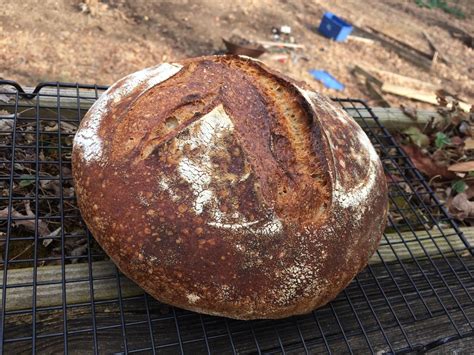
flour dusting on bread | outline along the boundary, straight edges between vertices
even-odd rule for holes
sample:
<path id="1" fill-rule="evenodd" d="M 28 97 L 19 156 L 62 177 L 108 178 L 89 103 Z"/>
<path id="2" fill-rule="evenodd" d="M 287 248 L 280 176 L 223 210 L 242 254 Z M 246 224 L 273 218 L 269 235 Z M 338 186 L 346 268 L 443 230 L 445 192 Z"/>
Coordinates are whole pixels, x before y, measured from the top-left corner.
<path id="1" fill-rule="evenodd" d="M 367 263 L 369 257 L 375 251 L 385 225 L 387 208 L 387 187 L 381 164 L 369 139 L 353 119 L 322 95 L 298 88 L 294 82 L 250 58 L 234 56 L 208 56 L 155 67 L 133 74 L 117 82 L 94 106 L 86 116 L 75 139 L 72 162 L 75 187 L 81 214 L 97 241 L 125 275 L 159 301 L 190 310 L 240 319 L 277 318 L 307 313 L 333 299 Z"/>
<path id="2" fill-rule="evenodd" d="M 212 217 L 206 222 L 209 226 L 237 231 L 242 230 L 263 235 L 272 235 L 282 232 L 284 226 L 272 210 L 268 210 L 266 220 L 249 221 L 240 211 L 224 212 L 218 208 L 218 199 L 215 189 L 219 186 L 218 177 L 223 174 L 220 169 L 215 167 L 212 161 L 210 153 L 219 150 L 226 150 L 225 138 L 232 135 L 234 130 L 234 123 L 225 111 L 223 105 L 219 105 L 210 112 L 186 128 L 191 132 L 189 137 L 184 138 L 176 137 L 178 149 L 182 151 L 186 148 L 197 153 L 181 157 L 177 169 L 182 178 L 189 184 L 194 196 L 193 209 L 197 215 L 203 214 L 205 207 Z"/>
<path id="3" fill-rule="evenodd" d="M 104 92 L 89 110 L 74 139 L 73 146 L 82 150 L 83 158 L 85 162 L 95 161 L 99 162 L 103 154 L 103 144 L 102 139 L 99 135 L 99 131 L 102 119 L 113 107 L 116 104 L 132 93 L 136 89 L 144 85 L 139 92 L 143 92 L 168 79 L 180 71 L 182 66 L 178 64 L 163 63 L 161 65 L 145 69 L 132 74 L 124 78 L 112 86 Z"/>
<path id="4" fill-rule="evenodd" d="M 332 199 L 336 202 L 343 208 L 352 208 L 359 207 L 365 203 L 370 194 L 376 186 L 377 173 L 380 168 L 378 155 L 364 131 L 341 109 L 336 107 L 320 94 L 297 87 L 308 103 L 312 106 L 314 110 L 321 109 L 329 113 L 333 117 L 337 118 L 339 123 L 345 126 L 349 126 L 362 150 L 356 152 L 351 146 L 350 150 L 353 161 L 361 165 L 365 162 L 363 158 L 368 157 L 365 176 L 353 186 L 343 186 L 337 175 L 344 173 L 344 171 L 336 172 L 334 178 L 335 182 L 332 195 Z M 338 149 L 329 131 L 326 135 L 331 150 L 331 154 L 334 156 Z M 364 211 L 359 211 L 360 213 L 353 215 L 358 220 Z M 315 108 L 316 102 L 319 107 Z"/>

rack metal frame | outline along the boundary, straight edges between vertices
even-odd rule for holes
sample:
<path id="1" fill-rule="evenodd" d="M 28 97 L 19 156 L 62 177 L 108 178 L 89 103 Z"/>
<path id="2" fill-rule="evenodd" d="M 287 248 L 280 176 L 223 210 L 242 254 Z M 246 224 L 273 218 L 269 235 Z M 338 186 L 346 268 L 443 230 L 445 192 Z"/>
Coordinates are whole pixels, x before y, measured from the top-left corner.
<path id="1" fill-rule="evenodd" d="M 74 133 L 63 129 L 64 122 L 77 126 L 87 109 L 105 90 L 105 86 L 64 83 L 41 83 L 31 92 L 26 92 L 15 82 L 0 79 L 0 186 L 5 192 L 0 197 L 0 249 L 3 253 L 0 263 L 1 303 L 0 316 L 0 353 L 17 353 L 21 350 L 36 353 L 53 351 L 100 353 L 218 353 L 332 353 L 377 352 L 398 353 L 425 351 L 455 340 L 474 336 L 474 305 L 473 250 L 426 182 L 403 151 L 362 100 L 334 99 L 335 104 L 340 105 L 362 126 L 381 157 L 390 187 L 390 206 L 389 225 L 374 259 L 333 302 L 309 314 L 280 320 L 240 321 L 197 314 L 161 304 L 146 294 L 129 297 L 122 296 L 123 275 L 116 269 L 114 274 L 104 277 L 94 275 L 92 264 L 105 257 L 82 221 L 73 196 L 64 191 L 71 186 L 70 163 L 71 143 Z M 39 287 L 55 285 L 61 290 L 61 304 L 56 306 L 38 306 Z M 94 281 L 115 280 L 117 294 L 111 299 L 97 299 L 94 290 Z M 7 300 L 17 291 L 31 293 L 31 305 L 23 309 L 9 310 Z M 89 300 L 70 303 L 68 290 L 80 282 L 88 284 Z M 56 264 L 61 275 L 60 280 L 50 281 L 38 280 L 38 270 L 46 264 Z M 88 270 L 86 278 L 69 278 L 65 266 L 73 262 L 83 264 Z M 31 268 L 31 278 L 13 284 L 7 275 L 18 267 Z M 86 239 L 87 251 L 85 255 L 68 255 L 68 243 Z M 44 193 L 43 180 L 57 180 L 61 187 L 53 197 Z M 41 224 L 43 220 L 56 225 L 59 231 L 54 237 L 41 235 Z M 42 255 L 44 239 L 51 239 L 57 247 L 57 255 Z M 14 246 L 29 243 L 30 247 L 25 254 L 13 255 Z M 16 207 L 29 203 L 33 214 L 15 212 Z M 14 187 L 21 183 L 28 186 L 28 194 L 16 194 Z M 34 221 L 34 233 L 21 227 L 23 221 Z M 43 171 L 46 165 L 58 172 L 56 176 L 46 176 Z M 69 230 L 71 224 L 83 226 L 79 229 Z M 57 130 L 45 129 L 54 124 L 59 125 Z M 49 204 L 53 211 L 43 208 Z"/>

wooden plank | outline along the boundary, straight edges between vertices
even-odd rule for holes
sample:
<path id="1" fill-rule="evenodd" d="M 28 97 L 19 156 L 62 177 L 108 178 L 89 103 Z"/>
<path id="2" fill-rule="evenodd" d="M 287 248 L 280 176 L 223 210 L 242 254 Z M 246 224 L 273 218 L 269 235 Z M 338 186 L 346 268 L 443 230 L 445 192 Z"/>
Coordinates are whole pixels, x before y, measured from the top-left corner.
<path id="1" fill-rule="evenodd" d="M 404 289 L 404 300 L 397 289 L 392 287 L 394 283 L 383 265 L 372 267 L 374 273 L 379 275 L 379 285 L 368 279 L 362 281 L 366 297 L 356 297 L 361 294 L 356 285 L 346 288 L 346 294 L 342 294 L 331 303 L 331 308 L 325 307 L 317 311 L 318 322 L 325 332 L 333 353 L 347 353 L 346 343 L 338 331 L 332 312 L 336 313 L 342 323 L 353 353 L 367 353 L 367 344 L 354 315 L 356 311 L 374 350 L 380 353 L 389 351 L 388 345 L 379 331 L 379 327 L 373 315 L 374 311 L 393 347 L 399 349 L 407 346 L 407 342 L 394 321 L 393 311 L 401 323 L 412 345 L 423 345 L 456 333 L 452 321 L 464 335 L 471 327 L 451 299 L 449 291 L 440 278 L 431 277 L 433 290 L 429 285 L 414 291 L 406 277 L 397 280 Z M 274 352 L 279 350 L 277 336 L 281 339 L 286 351 L 293 354 L 300 353 L 302 345 L 300 335 L 304 335 L 305 343 L 312 353 L 326 352 L 325 345 L 313 317 L 306 315 L 280 320 L 264 320 L 256 322 L 230 321 L 221 318 L 187 313 L 179 319 L 179 330 L 186 339 L 202 339 L 202 342 L 190 343 L 187 351 L 194 354 L 207 353 L 204 343 L 202 326 L 211 334 L 226 334 L 226 327 L 244 334 L 232 338 L 237 353 L 256 353 L 255 343 L 250 328 L 255 332 L 262 352 Z M 150 346 L 150 341 L 147 314 L 153 319 L 152 330 L 156 345 L 178 343 L 172 309 L 149 299 L 146 310 L 143 297 L 127 302 L 122 312 L 116 303 L 94 305 L 96 325 L 102 328 L 98 333 L 99 353 L 123 352 L 123 336 L 120 325 L 122 316 L 127 322 L 126 332 L 129 350 Z M 6 318 L 5 339 L 31 336 L 31 314 Z M 64 314 L 59 310 L 37 315 L 36 326 L 39 334 L 62 332 Z M 67 313 L 69 330 L 92 329 L 92 317 L 89 304 L 76 308 L 70 308 Z M 471 320 L 474 315 L 474 309 L 470 304 L 466 293 L 454 279 L 450 279 L 447 262 L 444 267 L 439 267 L 460 303 L 465 306 L 464 312 Z M 87 351 L 93 347 L 92 331 L 86 331 L 68 336 L 69 349 Z M 37 351 L 43 353 L 57 353 L 63 350 L 63 337 L 37 338 Z M 228 336 L 214 338 L 210 343 L 212 352 L 220 354 L 229 352 L 230 346 Z M 31 341 L 15 343 L 5 343 L 5 352 L 24 353 L 31 352 Z M 430 262 L 420 262 L 419 266 L 412 264 L 406 264 L 407 271 L 413 276 L 420 266 L 425 271 Z M 179 350 L 177 345 L 168 349 L 161 347 L 160 352 L 172 354 Z M 437 296 L 441 297 L 449 314 L 450 319 L 440 306 Z M 422 292 L 424 302 L 434 314 L 428 315 L 418 292 Z M 409 302 L 411 308 L 418 318 L 414 319 L 408 311 L 405 301 Z M 474 267 L 474 258 L 465 259 L 468 268 Z M 472 283 L 466 284 L 467 292 L 472 291 Z M 346 295 L 351 298 L 352 309 L 347 301 Z M 379 286 L 387 293 L 378 292 Z M 462 345 L 460 349 L 471 350 Z M 295 322 L 299 325 L 297 332 Z M 183 313 L 177 310 L 178 315 Z"/>
<path id="2" fill-rule="evenodd" d="M 388 108 L 384 107 L 374 107 L 370 109 L 379 119 L 380 123 L 386 127 L 390 131 L 394 132 L 402 130 L 408 126 L 413 125 L 422 128 L 433 118 L 435 124 L 440 123 L 447 124 L 447 119 L 435 111 L 429 110 L 417 110 L 417 120 L 414 120 L 405 114 L 401 109 L 392 107 Z M 66 101 L 62 99 L 61 106 L 61 114 L 63 118 L 69 118 L 76 120 L 78 115 L 77 112 L 77 101 L 73 99 Z M 349 107 L 348 114 L 355 118 L 364 117 L 371 117 L 367 109 L 362 107 L 356 109 Z M 57 109 L 57 103 L 50 100 L 46 100 L 42 97 L 40 111 L 45 110 Z M 81 102 L 82 110 L 81 117 L 85 114 L 93 101 L 90 103 Z M 35 117 L 35 110 L 28 110 L 21 114 L 21 117 Z M 365 122 L 369 127 L 376 126 L 376 122 L 369 119 Z M 0 105 L 0 109 L 6 109 L 11 112 L 11 107 Z"/>
<path id="3" fill-rule="evenodd" d="M 431 61 L 432 59 L 432 54 L 424 52 L 412 46 L 405 42 L 403 42 L 389 34 L 380 30 L 378 30 L 372 27 L 369 27 L 371 31 L 379 36 L 382 36 L 392 41 L 402 47 L 422 57 Z"/>
<path id="4" fill-rule="evenodd" d="M 440 27 L 444 28 L 448 28 L 452 37 L 459 39 L 467 46 L 471 48 L 474 48 L 474 36 L 470 34 L 464 30 L 446 23 L 446 21 L 441 21 L 441 20 L 438 22 Z"/>
<path id="5" fill-rule="evenodd" d="M 417 110 L 418 119 L 415 121 L 406 115 L 398 108 L 391 108 L 375 107 L 371 109 L 379 118 L 381 123 L 389 130 L 396 130 L 405 128 L 409 125 L 416 125 L 422 127 L 433 118 L 435 122 L 446 123 L 446 119 L 435 111 L 427 110 Z M 84 98 L 80 100 L 79 105 L 76 96 L 77 94 L 75 89 L 62 89 L 63 94 L 71 96 L 70 98 L 66 97 L 61 99 L 60 104 L 62 109 L 61 114 L 67 117 L 68 115 L 73 118 L 77 118 L 77 111 L 78 105 L 81 109 L 81 116 L 83 116 L 95 101 L 94 92 L 84 90 L 81 94 Z M 41 109 L 51 109 L 56 110 L 58 105 L 56 96 L 57 92 L 56 89 L 44 88 L 42 91 L 51 96 L 38 96 L 38 103 Z M 355 118 L 360 117 L 360 113 L 365 117 L 371 117 L 366 108 L 358 108 L 357 110 L 349 109 L 348 113 Z M 14 106 L 0 102 L 0 108 L 12 112 Z M 35 110 L 28 110 L 21 114 L 25 117 L 35 117 Z M 19 100 L 22 105 L 32 104 L 36 105 L 36 100 Z M 33 88 L 26 88 L 27 92 L 31 92 Z M 379 69 L 372 68 L 371 71 L 379 71 Z M 375 125 L 375 122 L 372 123 L 368 121 L 366 123 Z M 21 108 L 18 110 L 21 112 Z"/>
<path id="6" fill-rule="evenodd" d="M 423 35 L 427 41 L 434 54 L 433 55 L 433 62 L 435 62 L 437 57 L 438 57 L 444 62 L 447 64 L 450 64 L 450 62 L 442 53 L 438 48 L 438 47 L 434 41 L 431 37 L 427 32 L 423 31 Z"/>
<path id="7" fill-rule="evenodd" d="M 414 120 L 405 114 L 398 108 L 373 107 L 372 111 L 379 119 L 381 124 L 385 126 L 388 130 L 393 132 L 402 130 L 408 126 L 413 125 L 422 128 L 432 119 L 436 123 L 447 124 L 446 118 L 432 110 L 417 110 L 417 120 Z M 77 119 L 77 111 L 78 105 L 81 109 L 81 116 L 83 116 L 95 101 L 95 93 L 92 91 L 83 90 L 80 95 L 85 98 L 80 100 L 79 105 L 76 97 L 77 93 L 75 89 L 61 89 L 61 95 L 72 96 L 61 98 L 60 104 L 62 109 L 61 114 L 64 117 L 69 117 L 73 119 Z M 57 99 L 55 96 L 57 93 L 57 89 L 45 88 L 41 91 L 47 96 L 38 96 L 38 103 L 42 110 L 57 110 Z M 348 113 L 357 119 L 361 115 L 364 117 L 371 117 L 367 109 L 361 107 L 357 109 L 349 108 Z M 28 117 L 35 117 L 35 110 L 24 110 L 21 116 Z M 3 109 L 12 112 L 13 106 L 0 102 L 0 110 Z M 36 105 L 36 100 L 20 100 L 21 105 Z M 375 127 L 376 123 L 366 119 L 366 124 Z M 383 72 L 379 69 L 371 68 L 370 71 Z M 27 92 L 31 92 L 33 88 L 26 88 Z M 21 106 L 18 112 L 22 112 Z"/>
<path id="8" fill-rule="evenodd" d="M 33 281 L 33 268 L 9 269 L 7 281 L 6 309 L 10 310 L 27 309 L 32 307 L 32 301 L 33 287 L 31 285 Z M 44 307 L 62 304 L 62 269 L 60 265 L 37 267 L 36 307 Z M 90 301 L 89 265 L 85 263 L 65 265 L 65 278 L 67 282 L 66 292 L 67 300 L 69 304 L 81 303 Z M 99 300 L 106 300 L 115 299 L 118 297 L 115 265 L 110 261 L 92 262 L 92 273 L 95 280 L 92 284 L 94 289 L 94 299 Z M 122 296 L 126 297 L 139 295 L 144 293 L 141 289 L 128 279 L 124 277 L 121 281 Z"/>
<path id="9" fill-rule="evenodd" d="M 65 266 L 67 279 L 66 290 L 68 303 L 89 303 L 91 299 L 89 277 L 89 264 L 72 264 Z M 93 282 L 95 300 L 117 299 L 116 287 L 115 268 L 111 262 L 93 262 L 92 267 L 94 278 L 99 277 L 100 279 Z M 54 266 L 38 268 L 38 280 L 41 280 L 38 290 L 40 297 L 36 300 L 42 303 L 46 299 L 52 299 L 58 305 L 62 305 L 62 298 L 56 296 L 61 294 L 62 288 L 60 267 Z M 437 336 L 441 336 L 453 331 L 448 321 L 444 321 L 438 317 L 430 319 L 431 322 L 420 321 L 416 323 L 416 327 L 407 326 L 406 330 L 411 328 L 414 343 L 425 343 Z M 21 295 L 22 300 L 14 304 L 16 308 L 22 302 L 26 305 L 23 309 L 30 309 L 32 304 L 32 288 L 28 286 L 13 288 L 9 287 L 15 284 L 19 286 L 29 284 L 32 280 L 32 269 L 18 269 L 24 273 L 15 275 L 16 270 L 9 270 L 8 275 L 8 282 L 7 297 L 13 294 Z M 427 111 L 418 111 L 418 120 L 414 121 L 398 109 L 373 108 L 374 113 L 380 117 L 383 124 L 387 125 L 387 122 L 395 122 L 394 127 L 401 122 L 405 125 L 411 123 L 422 124 L 427 122 L 435 115 L 437 120 L 443 121 L 443 117 L 433 112 Z M 103 352 L 116 348 L 118 353 L 123 350 L 120 328 L 100 332 L 100 338 L 106 345 L 102 348 Z M 90 306 L 85 305 L 77 315 L 72 308 L 68 310 L 68 325 L 74 324 L 75 329 L 91 326 Z M 9 335 L 17 333 L 31 336 L 31 317 L 22 324 L 11 323 L 13 317 L 8 316 L 5 330 Z M 97 312 L 102 324 L 120 324 L 120 312 L 111 305 L 106 305 L 102 314 Z M 37 324 L 42 324 L 51 332 L 55 329 L 62 332 L 62 312 L 58 312 L 57 319 L 48 313 L 48 317 L 38 317 Z M 62 337 L 41 339 L 41 345 L 37 340 L 38 349 L 47 353 L 63 349 Z M 69 344 L 71 348 L 84 349 L 91 348 L 92 341 L 86 336 L 91 334 L 81 333 L 76 336 L 69 336 Z M 143 295 L 143 291 L 124 277 L 121 282 L 122 286 L 122 296 L 127 297 Z M 146 330 L 131 327 L 132 330 L 127 332 L 129 340 L 146 343 L 148 337 Z M 144 310 L 128 311 L 129 303 L 127 301 L 126 322 L 143 321 Z M 384 261 L 393 260 L 394 255 L 386 241 L 378 249 Z M 21 352 L 22 345 L 28 353 L 31 342 L 24 342 L 19 344 L 9 344 L 12 351 Z M 363 349 L 364 337 L 353 335 L 350 341 L 357 348 Z M 407 248 L 400 244 L 400 235 L 391 234 L 387 238 L 392 241 L 394 248 Z M 74 97 L 68 100 L 61 99 L 61 108 L 69 104 L 71 109 L 77 108 L 77 101 Z M 155 322 L 154 326 L 160 340 L 168 335 L 166 327 L 157 329 L 159 322 Z M 439 252 L 431 240 L 423 244 L 435 257 Z M 372 268 L 377 268 L 376 275 L 384 271 L 380 261 L 372 258 L 371 263 Z M 452 253 L 448 244 L 439 239 L 439 246 L 446 255 Z M 315 338 L 311 348 L 325 350 L 320 339 Z M 464 229 L 467 238 L 474 245 L 474 231 L 470 229 Z M 390 299 L 396 309 L 404 301 L 399 297 L 394 296 Z M 344 342 L 332 342 L 332 349 L 344 351 Z M 52 109 L 57 107 L 57 97 L 47 98 Z M 394 287 L 392 282 L 381 285 L 388 293 Z M 255 351 L 249 338 L 249 344 L 241 347 L 245 350 Z M 403 341 L 398 333 L 389 338 L 398 337 L 392 344 L 398 344 Z M 460 239 L 453 235 L 451 240 L 456 248 L 462 248 L 462 245 L 453 242 Z M 370 295 L 373 289 L 375 293 L 378 287 L 374 283 L 373 287 L 368 287 L 366 292 Z M 409 241 L 410 250 L 415 249 L 418 243 L 414 241 Z M 151 311 L 155 318 L 160 311 L 152 307 Z M 51 280 L 58 283 L 55 285 L 40 285 Z M 417 256 L 422 260 L 423 254 L 415 250 Z M 409 235 L 404 235 L 408 241 L 413 236 L 413 232 Z M 420 233 L 418 237 L 425 238 L 429 235 Z M 403 257 L 408 266 L 410 258 Z M 430 295 L 428 291 L 426 298 L 429 304 Z M 403 253 L 402 249 L 397 249 L 396 254 Z M 359 304 L 356 298 L 354 302 L 356 308 Z M 7 298 L 7 307 L 10 307 L 10 302 Z M 431 236 L 437 237 L 435 230 Z M 468 262 L 473 258 L 463 258 Z M 18 277 L 10 280 L 10 275 Z M 187 332 L 189 328 L 184 327 L 183 331 Z M 47 303 L 36 304 L 40 307 Z M 210 318 L 206 316 L 206 325 Z M 396 280 L 401 283 L 407 280 Z M 95 100 L 89 97 L 91 103 Z M 358 110 L 364 112 L 366 108 Z M 437 287 L 436 281 L 432 284 Z M 423 337 L 419 335 L 424 331 Z M 75 95 L 75 90 L 70 94 Z M 371 317 L 369 312 L 366 317 Z M 390 282 L 390 276 L 386 278 Z M 200 330 L 199 336 L 203 336 Z M 373 344 L 379 344 L 375 340 Z M 357 117 L 357 113 L 352 113 Z M 75 294 L 80 296 L 75 298 Z M 299 341 L 296 337 L 295 342 Z"/>
<path id="10" fill-rule="evenodd" d="M 368 262 L 372 265 L 379 264 L 382 260 L 387 263 L 399 260 L 412 260 L 412 254 L 421 260 L 427 257 L 425 251 L 433 258 L 441 257 L 441 253 L 450 256 L 463 251 L 467 248 L 456 235 L 454 230 L 434 228 L 431 232 L 421 231 L 416 233 L 406 232 L 399 234 L 392 233 L 386 235 L 377 252 Z M 7 310 L 31 309 L 33 289 L 30 285 L 33 281 L 33 268 L 10 269 L 7 274 L 7 286 L 17 285 L 18 287 L 8 288 L 7 293 L 6 306 Z M 62 304 L 62 274 L 60 265 L 37 267 L 37 281 L 40 285 L 36 289 L 36 303 L 37 307 L 57 306 Z M 85 263 L 71 264 L 65 266 L 65 278 L 67 282 L 67 302 L 71 304 L 87 302 L 90 300 L 89 265 Z M 117 299 L 116 270 L 114 264 L 110 261 L 92 262 L 92 267 L 94 294 L 94 299 L 98 300 Z M 122 290 L 122 296 L 126 297 L 144 294 L 142 290 L 130 280 L 124 277 L 121 282 Z M 462 229 L 469 244 L 474 245 L 474 226 Z M 452 235 L 449 241 L 451 245 L 441 236 L 444 235 Z M 418 239 L 425 239 L 421 246 Z M 54 283 L 46 285 L 44 283 Z"/>
<path id="11" fill-rule="evenodd" d="M 390 130 L 398 129 L 398 128 L 413 124 L 423 126 L 433 117 L 436 122 L 445 122 L 445 118 L 436 112 L 429 110 L 421 110 L 417 111 L 418 115 L 417 121 L 415 121 L 404 114 L 403 111 L 397 108 L 387 108 L 375 107 L 371 110 L 380 118 L 380 122 Z M 61 89 L 61 95 L 65 95 L 66 97 L 61 98 L 60 104 L 62 109 L 70 109 L 72 117 L 77 118 L 77 112 L 72 112 L 72 110 L 77 110 L 78 106 L 81 110 L 83 116 L 95 101 L 95 92 L 87 90 L 82 90 L 80 94 L 82 98 L 78 104 L 77 93 L 75 89 Z M 44 109 L 57 109 L 58 104 L 57 99 L 57 90 L 52 88 L 45 88 L 40 91 L 44 95 L 37 98 L 39 106 Z M 0 101 L 0 108 L 12 112 L 13 106 Z M 36 105 L 36 99 L 32 100 L 20 100 L 21 105 Z M 34 117 L 35 113 L 34 110 L 28 110 L 21 114 L 26 117 Z M 397 74 L 385 71 L 375 68 L 371 68 L 370 71 L 397 75 Z M 349 114 L 356 118 L 360 115 L 354 110 L 349 110 Z M 370 117 L 366 109 L 360 108 L 359 112 L 363 113 L 365 117 Z M 68 111 L 61 111 L 62 115 L 67 116 Z M 33 88 L 26 88 L 26 92 L 32 92 Z M 367 68 L 360 66 L 363 69 L 367 71 Z M 415 84 L 417 79 L 413 79 Z"/>
<path id="12" fill-rule="evenodd" d="M 77 90 L 72 88 L 62 88 L 58 89 L 53 87 L 45 87 L 40 90 L 39 95 L 31 99 L 27 99 L 23 96 L 20 96 L 19 104 L 32 107 L 40 106 L 42 108 L 46 108 L 57 109 L 59 103 L 62 108 L 80 109 L 86 111 L 93 105 L 96 100 L 96 93 L 94 90 L 82 89 Z M 10 112 L 13 108 L 13 104 L 15 99 L 15 95 L 3 95 L 0 99 L 0 109 L 5 109 Z M 25 87 L 24 89 L 26 93 L 32 93 L 35 88 L 29 87 Z M 3 88 L 11 88 L 8 86 L 0 86 L 0 94 Z M 99 91 L 97 93 L 99 97 L 103 91 Z M 58 101 L 58 95 L 61 95 L 60 99 Z M 19 111 L 21 111 L 23 107 L 19 107 Z"/>
<path id="13" fill-rule="evenodd" d="M 407 87 L 386 83 L 382 84 L 382 92 L 388 93 L 400 96 L 419 101 L 436 105 L 438 104 L 437 96 L 435 92 L 425 91 L 420 90 Z M 460 101 L 459 103 L 459 107 L 466 112 L 469 112 L 471 106 L 467 103 Z"/>
<path id="14" fill-rule="evenodd" d="M 390 131 L 394 132 L 402 130 L 409 126 L 415 126 L 422 128 L 431 121 L 435 124 L 439 124 L 443 125 L 447 123 L 447 118 L 434 111 L 428 110 L 417 110 L 417 119 L 415 120 L 407 115 L 399 108 L 390 108 L 375 107 L 371 109 L 374 115 L 378 117 L 381 124 Z M 370 117 L 366 109 L 359 109 L 360 114 L 366 117 Z M 376 123 L 367 121 L 365 121 L 374 125 Z M 354 117 L 357 117 L 356 113 L 352 113 Z"/>
<path id="15" fill-rule="evenodd" d="M 474 335 L 468 337 L 457 340 L 451 341 L 440 345 L 433 349 L 427 351 L 426 354 L 431 355 L 444 355 L 449 354 L 453 355 L 460 354 L 467 354 L 473 350 L 474 339 Z"/>
<path id="16" fill-rule="evenodd" d="M 359 65 L 355 65 L 353 69 L 353 73 L 363 75 L 367 80 L 371 81 L 375 84 L 379 86 L 381 86 L 383 85 L 383 81 L 375 75 L 374 76 L 371 72 L 370 74 L 370 69 L 365 68 Z"/>
<path id="17" fill-rule="evenodd" d="M 360 63 L 359 66 L 366 70 L 366 71 L 388 77 L 389 79 L 397 81 L 407 85 L 413 85 L 419 87 L 435 90 L 441 89 L 441 87 L 428 82 L 406 76 L 396 73 L 371 66 L 366 65 L 362 66 Z"/>
<path id="18" fill-rule="evenodd" d="M 257 334 L 261 353 L 274 353 L 280 348 L 273 326 L 278 326 L 279 336 L 284 339 L 286 354 L 304 354 L 300 336 L 295 332 L 294 317 L 288 320 L 272 321 L 263 321 L 258 324 L 252 323 L 253 329 Z M 426 344 L 449 335 L 453 335 L 453 327 L 448 316 L 434 316 L 414 323 L 404 324 L 404 328 L 413 344 L 419 345 Z M 150 337 L 146 319 L 142 312 L 125 311 L 123 315 L 127 322 L 137 322 L 136 326 L 127 326 L 127 336 L 129 350 L 150 346 Z M 305 342 L 310 351 L 315 354 L 327 352 L 322 338 L 319 334 L 317 324 L 308 316 L 297 317 L 299 328 L 305 333 Z M 123 353 L 123 338 L 120 328 L 99 331 L 99 353 Z M 176 333 L 170 321 L 154 321 L 152 331 L 157 345 L 177 343 Z M 92 351 L 94 343 L 91 332 L 69 335 L 68 344 L 71 354 L 81 354 Z M 188 339 L 203 339 L 199 318 L 191 316 L 180 320 L 180 332 Z M 63 353 L 64 345 L 62 337 L 38 338 L 36 349 L 38 353 L 50 354 Z M 258 353 L 250 330 L 233 339 L 238 354 Z M 111 306 L 108 312 L 97 314 L 96 318 L 102 326 L 112 326 L 120 323 L 121 312 Z M 348 332 L 351 349 L 354 353 L 369 353 L 365 337 L 358 332 Z M 372 346 L 379 354 L 391 352 L 380 333 L 366 330 Z M 232 352 L 227 335 L 212 340 L 210 344 L 212 353 L 225 354 Z M 398 327 L 384 329 L 394 348 L 406 348 L 406 342 Z M 91 325 L 91 315 L 83 313 L 71 319 L 68 312 L 68 324 L 76 329 L 89 329 Z M 44 328 L 49 328 L 49 332 L 61 332 L 62 318 L 60 314 L 36 322 Z M 5 343 L 5 353 L 31 353 L 31 342 Z M 348 353 L 346 342 L 340 337 L 331 336 L 327 339 L 334 354 Z M 226 325 L 223 320 L 203 316 L 207 330 L 213 329 L 215 333 L 221 334 Z M 5 330 L 10 337 L 12 332 L 19 334 L 31 335 L 31 324 L 22 323 L 10 326 Z M 203 341 L 187 344 L 187 353 L 196 354 L 207 354 Z M 472 338 L 468 338 L 463 342 L 459 342 L 455 349 L 467 354 L 472 350 Z M 168 348 L 157 349 L 159 354 L 175 354 L 180 352 L 177 344 Z M 230 321 L 233 326 L 243 330 L 250 329 L 250 323 L 243 321 L 238 322 Z M 462 322 L 462 316 L 458 311 L 451 319 L 458 323 Z M 391 323 L 390 315 L 388 311 L 384 317 L 380 317 L 382 322 Z M 370 313 L 357 310 L 359 316 L 373 317 Z M 329 333 L 335 333 L 328 326 L 324 329 Z M 190 319 L 200 327 L 193 326 Z M 156 320 L 156 314 L 151 314 Z M 344 327 L 347 333 L 347 323 Z"/>
<path id="19" fill-rule="evenodd" d="M 430 72 L 432 63 L 430 58 L 426 57 L 426 53 L 420 54 L 417 52 L 421 52 L 408 45 L 397 40 L 389 37 L 376 30 L 369 31 L 358 27 L 357 30 L 362 33 L 366 36 L 370 38 L 374 39 L 378 41 L 385 47 L 393 51 L 402 58 Z"/>
<path id="20" fill-rule="evenodd" d="M 356 64 L 353 69 L 353 73 L 357 75 L 361 75 L 365 77 L 365 82 L 367 89 L 373 98 L 374 97 L 378 102 L 378 105 L 385 107 L 390 107 L 388 100 L 384 96 L 380 89 L 383 83 L 378 77 L 374 75 L 368 70 Z"/>
<path id="21" fill-rule="evenodd" d="M 456 254 L 469 255 L 469 252 L 463 242 L 457 235 L 454 229 L 442 229 L 438 227 L 434 227 L 429 231 L 404 232 L 399 234 L 395 233 L 386 234 L 380 245 L 376 254 L 370 259 L 369 264 L 376 264 L 382 262 L 391 262 L 399 260 L 408 260 L 412 259 L 411 254 L 419 260 L 429 257 L 436 258 L 443 256 L 451 256 Z M 465 238 L 470 245 L 474 247 L 474 227 L 467 227 L 462 229 Z M 451 236 L 446 238 L 443 236 Z"/>
<path id="22" fill-rule="evenodd" d="M 374 97 L 375 97 L 378 102 L 378 105 L 382 107 L 389 107 L 391 106 L 389 102 L 382 92 L 380 86 L 376 85 L 373 81 L 369 80 L 366 80 L 366 86 L 370 94 Z"/>
<path id="23" fill-rule="evenodd" d="M 433 92 L 424 91 L 403 86 L 387 83 L 382 84 L 382 91 L 388 93 L 408 98 L 415 100 L 432 104 L 436 105 L 438 104 L 437 95 Z"/>

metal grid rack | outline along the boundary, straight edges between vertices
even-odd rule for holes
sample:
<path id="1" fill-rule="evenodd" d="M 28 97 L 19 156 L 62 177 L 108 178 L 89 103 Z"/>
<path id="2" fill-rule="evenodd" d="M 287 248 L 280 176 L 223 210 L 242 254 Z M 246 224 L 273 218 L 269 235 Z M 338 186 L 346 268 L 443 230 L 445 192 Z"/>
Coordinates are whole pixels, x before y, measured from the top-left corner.
<path id="1" fill-rule="evenodd" d="M 72 137 L 79 121 L 90 106 L 107 87 L 64 83 L 43 83 L 27 94 L 16 82 L 0 81 L 0 249 L 1 308 L 0 313 L 0 353 L 42 352 L 101 353 L 217 353 L 292 353 L 399 353 L 428 350 L 457 339 L 474 336 L 474 280 L 473 276 L 474 262 L 472 249 L 419 173 L 365 103 L 359 100 L 341 99 L 334 100 L 360 123 L 379 152 L 390 187 L 390 220 L 380 247 L 365 270 L 330 304 L 307 315 L 280 320 L 240 321 L 197 314 L 161 304 L 142 292 L 130 294 L 125 286 L 131 284 L 115 267 L 103 260 L 105 256 L 83 224 L 76 206 L 71 183 L 70 157 Z M 100 290 L 104 284 L 115 292 L 105 297 Z"/>

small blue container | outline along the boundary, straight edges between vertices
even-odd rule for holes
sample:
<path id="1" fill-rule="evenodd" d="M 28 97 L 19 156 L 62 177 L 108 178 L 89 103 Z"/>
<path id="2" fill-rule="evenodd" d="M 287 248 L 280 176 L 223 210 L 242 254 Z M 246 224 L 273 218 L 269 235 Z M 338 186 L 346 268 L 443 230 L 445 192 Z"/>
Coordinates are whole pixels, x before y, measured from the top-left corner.
<path id="1" fill-rule="evenodd" d="M 327 12 L 324 14 L 318 29 L 321 34 L 336 41 L 345 41 L 353 29 L 353 26 L 337 16 L 330 12 Z"/>
<path id="2" fill-rule="evenodd" d="M 339 91 L 345 90 L 344 89 L 344 85 L 337 80 L 337 79 L 327 72 L 323 70 L 319 70 L 311 69 L 313 70 L 309 70 L 309 72 L 313 77 L 315 79 L 321 82 L 325 87 Z"/>

